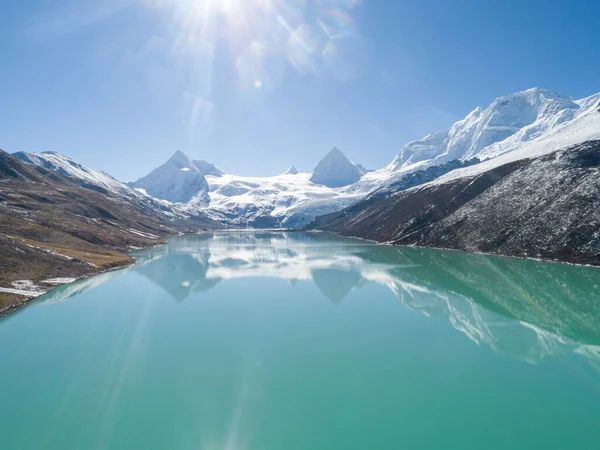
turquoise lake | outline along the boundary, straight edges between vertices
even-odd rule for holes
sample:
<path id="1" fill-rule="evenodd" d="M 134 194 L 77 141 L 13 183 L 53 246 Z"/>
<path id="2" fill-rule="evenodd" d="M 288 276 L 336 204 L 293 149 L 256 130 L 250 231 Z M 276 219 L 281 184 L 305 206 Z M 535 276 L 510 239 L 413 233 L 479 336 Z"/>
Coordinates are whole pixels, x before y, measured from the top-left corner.
<path id="1" fill-rule="evenodd" d="M 217 450 L 600 449 L 600 269 L 432 250 L 384 246 L 318 233 L 241 232 L 178 237 L 165 246 L 134 253 L 138 265 L 59 288 L 21 311 L 0 321 L 0 449 L 5 450 L 163 450 Z"/>

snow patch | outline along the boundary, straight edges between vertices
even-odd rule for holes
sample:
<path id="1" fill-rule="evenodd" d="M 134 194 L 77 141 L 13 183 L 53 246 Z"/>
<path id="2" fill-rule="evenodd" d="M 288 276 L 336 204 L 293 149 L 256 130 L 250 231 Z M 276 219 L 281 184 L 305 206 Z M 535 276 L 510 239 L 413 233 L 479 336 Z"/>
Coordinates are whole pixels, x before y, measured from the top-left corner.
<path id="1" fill-rule="evenodd" d="M 45 291 L 35 291 L 23 290 L 7 288 L 0 287 L 0 292 L 12 294 L 31 298 L 37 297 L 41 295 L 45 294 Z"/>
<path id="2" fill-rule="evenodd" d="M 74 282 L 78 280 L 75 278 L 51 278 L 53 279 L 49 279 L 41 281 L 41 283 L 52 285 L 60 285 L 69 284 Z"/>

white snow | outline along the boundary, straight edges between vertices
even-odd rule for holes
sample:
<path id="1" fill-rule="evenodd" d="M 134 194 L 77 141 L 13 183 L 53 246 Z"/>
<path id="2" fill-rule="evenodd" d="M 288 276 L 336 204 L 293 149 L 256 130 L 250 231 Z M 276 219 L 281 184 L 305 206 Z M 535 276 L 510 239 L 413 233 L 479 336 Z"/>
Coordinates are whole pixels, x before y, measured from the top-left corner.
<path id="1" fill-rule="evenodd" d="M 284 175 L 297 175 L 299 172 L 293 164 L 292 167 L 291 165 L 285 173 L 284 171 Z"/>
<path id="2" fill-rule="evenodd" d="M 23 296 L 26 297 L 37 297 L 44 294 L 46 292 L 42 291 L 35 291 L 23 290 L 7 288 L 0 287 L 0 292 L 6 293 Z"/>
<path id="3" fill-rule="evenodd" d="M 418 167 L 422 168 L 433 165 L 439 165 L 454 159 L 466 160 L 476 157 L 483 159 L 513 150 L 523 143 L 534 139 L 563 123 L 573 120 L 580 111 L 580 105 L 569 97 L 542 89 L 535 88 L 498 98 L 486 109 L 478 107 L 464 119 L 454 124 L 450 129 L 430 135 L 419 141 L 412 142 L 405 146 L 389 167 L 393 171 Z"/>
<path id="4" fill-rule="evenodd" d="M 11 283 L 12 288 L 6 288 L 0 287 L 0 292 L 8 293 L 28 297 L 37 297 L 45 293 L 45 291 L 41 290 L 37 285 L 30 280 L 19 280 Z"/>
<path id="5" fill-rule="evenodd" d="M 25 161 L 43 167 L 53 170 L 61 174 L 77 179 L 86 181 L 91 184 L 101 187 L 111 192 L 118 193 L 122 191 L 125 185 L 104 172 L 99 172 L 91 169 L 65 156 L 55 152 L 44 152 L 42 153 L 17 153 L 16 156 Z"/>
<path id="6" fill-rule="evenodd" d="M 42 283 L 52 285 L 58 285 L 69 284 L 74 282 L 78 280 L 75 278 L 51 278 L 53 279 L 49 279 L 41 281 Z"/>
<path id="7" fill-rule="evenodd" d="M 333 148 L 317 165 L 311 174 L 310 181 L 316 184 L 327 186 L 333 188 L 341 187 L 350 185 L 358 181 L 365 172 L 362 168 L 354 164 L 337 148 Z"/>
<path id="8" fill-rule="evenodd" d="M 600 93 L 594 96 L 574 102 L 581 106 L 570 121 L 549 128 L 547 132 L 534 139 L 524 142 L 520 142 L 516 139 L 512 139 L 492 145 L 481 152 L 481 156 L 485 159 L 482 163 L 451 172 L 439 178 L 431 183 L 439 184 L 463 177 L 469 177 L 478 175 L 484 172 L 508 163 L 520 160 L 539 156 L 577 144 L 587 141 L 600 139 Z"/>
<path id="9" fill-rule="evenodd" d="M 144 177 L 131 184 L 135 188 L 142 188 L 146 192 L 154 197 L 176 203 L 184 203 L 200 196 L 205 199 L 208 185 L 203 174 L 192 160 L 182 152 L 177 151 L 167 162 Z"/>
<path id="10" fill-rule="evenodd" d="M 235 225 L 244 225 L 250 220 L 261 217 L 270 217 L 279 222 L 273 226 L 291 227 L 305 224 L 318 215 L 339 210 L 359 200 L 363 195 L 344 189 L 336 189 L 312 183 L 308 173 L 286 174 L 273 177 L 242 177 L 226 174 L 220 177 L 208 177 L 210 206 L 198 205 L 193 201 L 182 207 L 184 211 L 201 210 L 216 219 L 226 220 Z"/>
<path id="11" fill-rule="evenodd" d="M 138 230 L 132 229 L 128 229 L 129 232 L 136 235 L 146 238 L 153 239 L 159 239 L 158 236 L 155 235 L 150 233 L 145 233 Z"/>
<path id="12" fill-rule="evenodd" d="M 30 280 L 19 280 L 11 283 L 11 286 L 16 289 L 25 290 L 31 290 L 35 291 L 37 289 L 37 285 Z"/>

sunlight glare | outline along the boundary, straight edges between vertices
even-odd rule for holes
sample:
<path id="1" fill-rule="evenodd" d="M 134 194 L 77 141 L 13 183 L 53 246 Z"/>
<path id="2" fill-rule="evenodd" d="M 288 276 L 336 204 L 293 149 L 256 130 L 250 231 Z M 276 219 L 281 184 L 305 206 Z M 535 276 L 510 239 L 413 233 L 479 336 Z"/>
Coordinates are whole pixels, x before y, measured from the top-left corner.
<path id="1" fill-rule="evenodd" d="M 347 81 L 357 76 L 361 63 L 357 57 L 360 39 L 353 15 L 354 10 L 363 0 L 136 0 L 155 13 L 165 26 L 165 35 L 151 38 L 160 42 L 167 54 L 155 56 L 164 58 L 176 67 L 178 79 L 184 80 L 180 88 L 189 106 L 190 139 L 196 139 L 196 133 L 210 133 L 214 126 L 213 86 L 223 74 L 220 70 L 232 66 L 241 90 L 266 91 L 281 88 L 286 70 L 292 70 L 303 76 L 328 76 L 338 81 Z"/>

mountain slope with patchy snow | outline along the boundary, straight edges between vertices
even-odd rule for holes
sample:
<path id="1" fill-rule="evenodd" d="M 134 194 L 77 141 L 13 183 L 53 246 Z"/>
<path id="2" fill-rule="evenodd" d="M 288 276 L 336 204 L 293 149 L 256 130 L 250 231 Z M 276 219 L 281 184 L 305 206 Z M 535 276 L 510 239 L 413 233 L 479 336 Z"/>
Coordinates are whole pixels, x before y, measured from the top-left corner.
<path id="1" fill-rule="evenodd" d="M 109 173 L 96 171 L 63 155 L 56 152 L 31 153 L 25 152 L 17 152 L 13 156 L 22 161 L 31 165 L 47 169 L 71 180 L 80 186 L 114 198 L 118 198 L 143 205 L 150 209 L 155 209 L 157 213 L 169 216 L 174 216 L 173 210 L 168 203 L 155 198 L 138 191 L 112 177 Z"/>
<path id="2" fill-rule="evenodd" d="M 481 172 L 482 163 L 460 171 L 471 174 L 458 177 L 452 172 L 430 183 L 379 198 L 371 197 L 339 213 L 319 218 L 312 224 L 312 228 L 336 232 L 344 235 L 397 244 L 441 248 L 515 256 L 540 258 L 600 266 L 600 141 L 590 141 L 531 158 L 517 159 Z"/>
<path id="3" fill-rule="evenodd" d="M 30 298 L 44 291 L 43 285 L 58 285 L 77 278 L 134 262 L 127 253 L 132 247 L 156 246 L 165 238 L 173 234 L 220 228 L 219 224 L 201 215 L 190 217 L 174 212 L 169 204 L 165 205 L 128 187 L 108 176 L 94 171 L 57 154 L 34 155 L 30 154 L 11 155 L 0 150 L 0 315 L 6 310 L 22 305 Z"/>

